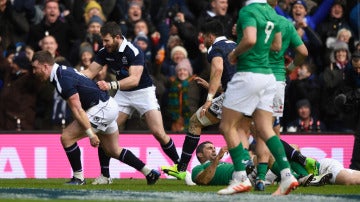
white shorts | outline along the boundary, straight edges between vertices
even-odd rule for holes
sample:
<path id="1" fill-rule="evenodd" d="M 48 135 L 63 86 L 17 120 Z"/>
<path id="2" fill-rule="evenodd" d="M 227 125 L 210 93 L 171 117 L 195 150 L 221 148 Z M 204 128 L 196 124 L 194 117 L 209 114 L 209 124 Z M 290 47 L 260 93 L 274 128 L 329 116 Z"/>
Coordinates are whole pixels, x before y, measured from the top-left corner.
<path id="1" fill-rule="evenodd" d="M 319 160 L 320 166 L 319 170 L 319 174 L 330 173 L 332 173 L 332 177 L 330 180 L 331 183 L 334 184 L 335 184 L 335 180 L 337 176 L 341 170 L 344 170 L 344 166 L 338 161 L 334 159 L 326 158 Z"/>
<path id="2" fill-rule="evenodd" d="M 96 105 L 87 110 L 86 112 L 88 116 L 93 129 L 95 133 L 111 134 L 118 130 L 117 122 L 116 122 L 118 115 L 118 107 L 116 102 L 111 96 L 109 100 L 105 102 L 99 101 L 99 104 Z"/>
<path id="3" fill-rule="evenodd" d="M 283 115 L 284 108 L 285 92 L 286 83 L 283 81 L 276 81 L 276 91 L 273 102 L 273 116 L 276 117 L 282 117 Z"/>
<path id="4" fill-rule="evenodd" d="M 209 109 L 210 113 L 214 114 L 218 119 L 221 119 L 222 109 L 223 101 L 225 94 L 223 93 L 221 94 L 212 100 L 212 103 Z M 200 117 L 200 114 L 202 109 L 201 107 L 196 111 L 197 118 L 202 125 L 205 126 L 213 125 L 213 124 L 206 116 Z"/>
<path id="5" fill-rule="evenodd" d="M 230 82 L 228 83 L 223 104 L 223 106 L 236 111 L 243 113 L 244 115 L 251 116 L 256 109 L 261 109 L 273 113 L 272 104 L 273 106 L 273 101 L 276 90 L 276 82 L 275 78 L 273 74 L 264 74 L 248 72 L 237 72 L 232 78 Z"/>
<path id="6" fill-rule="evenodd" d="M 119 89 L 114 97 L 119 107 L 119 111 L 128 114 L 130 117 L 135 110 L 136 110 L 140 113 L 140 117 L 148 111 L 155 109 L 160 110 L 160 107 L 157 100 L 155 92 L 155 88 L 156 87 L 152 86 L 150 87 L 133 91 L 119 91 Z"/>

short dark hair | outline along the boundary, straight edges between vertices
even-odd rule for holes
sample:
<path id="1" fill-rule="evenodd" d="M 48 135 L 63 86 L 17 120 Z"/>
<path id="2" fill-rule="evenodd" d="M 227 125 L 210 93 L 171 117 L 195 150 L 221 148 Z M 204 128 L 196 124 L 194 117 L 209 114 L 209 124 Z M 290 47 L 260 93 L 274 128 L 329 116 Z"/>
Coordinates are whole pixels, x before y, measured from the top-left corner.
<path id="1" fill-rule="evenodd" d="M 197 154 L 200 153 L 202 153 L 204 148 L 205 148 L 205 145 L 208 144 L 213 144 L 213 143 L 209 141 L 205 141 L 201 143 L 197 146 L 196 150 L 196 154 L 197 158 L 199 161 L 200 163 L 200 160 Z"/>
<path id="2" fill-rule="evenodd" d="M 216 36 L 223 36 L 224 34 L 224 28 L 222 23 L 217 19 L 211 19 L 211 20 L 204 22 L 206 23 L 202 25 L 200 31 L 204 34 L 214 34 Z"/>
<path id="3" fill-rule="evenodd" d="M 102 26 L 100 31 L 102 36 L 104 36 L 108 34 L 110 34 L 113 38 L 117 36 L 118 35 L 122 37 L 122 32 L 120 26 L 116 22 L 112 21 L 108 22 L 107 22 Z"/>
<path id="4" fill-rule="evenodd" d="M 360 51 L 358 50 L 357 50 L 353 52 L 351 56 L 353 56 L 350 58 L 355 59 L 360 59 Z"/>
<path id="5" fill-rule="evenodd" d="M 42 64 L 45 63 L 50 64 L 48 65 L 52 65 L 56 62 L 55 61 L 50 52 L 45 50 L 41 50 L 43 51 L 39 51 L 35 52 L 34 57 L 33 55 L 32 62 L 33 62 L 37 60 L 38 62 Z"/>

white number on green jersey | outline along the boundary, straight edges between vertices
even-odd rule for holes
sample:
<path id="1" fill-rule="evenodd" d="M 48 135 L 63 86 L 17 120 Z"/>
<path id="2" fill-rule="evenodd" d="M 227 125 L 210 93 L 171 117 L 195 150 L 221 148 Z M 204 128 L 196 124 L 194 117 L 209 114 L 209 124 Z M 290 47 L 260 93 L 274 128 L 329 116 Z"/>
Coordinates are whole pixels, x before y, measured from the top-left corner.
<path id="1" fill-rule="evenodd" d="M 264 43 L 265 41 L 265 45 L 267 43 L 269 39 L 274 28 L 274 23 L 270 21 L 267 21 L 267 26 L 266 24 L 265 31 L 266 37 Z"/>

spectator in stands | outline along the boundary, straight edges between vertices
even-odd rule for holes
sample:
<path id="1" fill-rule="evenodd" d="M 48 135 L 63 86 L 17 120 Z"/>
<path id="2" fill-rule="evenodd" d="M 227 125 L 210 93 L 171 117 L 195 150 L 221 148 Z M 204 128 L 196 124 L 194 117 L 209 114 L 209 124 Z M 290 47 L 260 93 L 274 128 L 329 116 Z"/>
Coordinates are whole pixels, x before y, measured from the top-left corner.
<path id="1" fill-rule="evenodd" d="M 329 66 L 332 61 L 331 62 L 331 57 L 332 59 L 334 55 L 332 54 L 334 50 L 334 46 L 335 48 L 339 43 L 339 42 L 343 43 L 347 43 L 346 44 L 348 51 L 350 51 L 350 46 L 355 46 L 353 45 L 349 45 L 354 42 L 350 42 L 352 37 L 352 35 L 351 30 L 344 28 L 343 28 L 339 30 L 335 38 L 333 39 L 327 40 L 327 45 L 326 43 L 323 56 L 322 63 L 323 61 L 323 66 Z"/>
<path id="2" fill-rule="evenodd" d="M 39 80 L 36 79 L 32 73 L 30 62 L 24 51 L 16 52 L 11 64 L 3 59 L 1 60 L 0 71 L 4 73 L 4 86 L 0 92 L 0 130 L 10 130 L 14 131 L 27 130 L 34 130 L 36 111 L 36 106 L 37 94 L 41 87 Z"/>
<path id="3" fill-rule="evenodd" d="M 143 50 L 145 54 L 145 56 L 149 62 L 149 63 L 153 61 L 153 55 L 155 55 L 156 51 L 157 51 L 160 38 L 160 34 L 158 31 L 154 31 L 156 32 L 150 34 L 149 32 L 149 28 L 147 23 L 146 20 L 142 19 L 141 19 L 134 23 L 134 37 L 135 35 L 134 41 L 138 36 L 143 35 L 147 38 L 146 43 L 147 47 L 146 50 Z M 150 71 L 152 71 L 153 65 L 149 65 L 151 66 L 148 66 Z M 151 72 L 150 72 L 151 74 L 153 73 Z"/>
<path id="4" fill-rule="evenodd" d="M 0 31 L 1 45 L 3 50 L 7 50 L 10 46 L 10 45 L 14 45 L 18 42 L 25 42 L 26 40 L 27 34 L 29 31 L 29 23 L 25 16 L 15 10 L 15 9 L 11 3 L 11 1 L 5 0 L 0 0 L 0 27 L 1 27 Z"/>
<path id="5" fill-rule="evenodd" d="M 349 22 L 351 27 L 354 32 L 354 36 L 356 40 L 360 40 L 360 22 L 359 18 L 360 14 L 360 2 L 356 2 L 358 3 L 351 9 L 349 18 Z"/>
<path id="6" fill-rule="evenodd" d="M 32 25 L 38 24 L 42 19 L 43 17 L 43 13 L 41 9 L 38 4 L 41 1 L 18 0 L 14 1 L 7 1 L 10 2 L 16 11 L 20 16 L 16 16 L 21 18 L 25 17 L 29 24 Z"/>
<path id="7" fill-rule="evenodd" d="M 354 143 L 352 157 L 350 167 L 351 169 L 360 170 L 360 101 L 359 103 L 360 97 L 360 51 L 356 51 L 352 53 L 351 61 L 345 69 L 345 85 L 339 94 L 335 99 L 335 103 L 336 103 L 341 112 L 345 114 L 344 120 L 350 125 L 354 132 Z"/>
<path id="8" fill-rule="evenodd" d="M 318 24 L 325 20 L 329 12 L 331 7 L 333 4 L 334 0 L 323 0 L 316 10 L 316 12 L 310 15 L 307 9 L 307 5 L 305 1 L 303 0 L 296 0 L 292 3 L 291 10 L 291 17 L 288 19 L 295 23 L 306 22 L 310 27 L 311 28 L 315 30 Z"/>
<path id="9" fill-rule="evenodd" d="M 136 36 L 133 42 L 135 44 L 144 52 L 145 58 L 145 62 L 146 62 L 150 72 L 151 75 L 153 70 L 152 59 L 152 54 L 151 52 L 149 43 L 150 43 L 149 39 L 143 32 L 139 32 Z"/>
<path id="10" fill-rule="evenodd" d="M 84 20 L 86 25 L 88 25 L 90 21 L 90 19 L 94 16 L 98 16 L 101 20 L 102 22 L 106 22 L 107 19 L 106 18 L 103 12 L 102 7 L 96 0 L 90 0 L 86 5 L 84 9 Z"/>
<path id="11" fill-rule="evenodd" d="M 78 25 L 74 21 L 71 14 L 66 15 L 64 19 L 60 14 L 59 2 L 56 0 L 49 0 L 45 2 L 44 9 L 44 17 L 42 21 L 38 24 L 31 27 L 30 30 L 27 44 L 32 46 L 36 52 L 37 51 L 40 50 L 39 41 L 45 37 L 45 36 L 52 35 L 60 45 L 58 48 L 59 53 L 71 62 L 75 64 L 77 62 L 71 59 L 71 54 L 75 54 L 72 52 L 75 42 L 80 39 L 80 30 Z M 76 56 L 78 54 L 76 51 Z"/>
<path id="12" fill-rule="evenodd" d="M 161 73 L 167 77 L 168 78 L 176 75 L 176 73 L 175 69 L 177 64 L 182 60 L 186 58 L 188 58 L 188 53 L 186 49 L 182 46 L 175 46 L 175 47 L 171 49 L 170 60 L 165 60 L 162 65 L 161 68 Z"/>
<path id="13" fill-rule="evenodd" d="M 321 118 L 326 125 L 329 131 L 340 132 L 346 132 L 351 130 L 344 126 L 345 122 L 343 113 L 339 112 L 335 104 L 335 98 L 339 91 L 344 85 L 344 71 L 346 66 L 350 60 L 350 52 L 346 43 L 339 41 L 333 44 L 333 51 L 331 54 L 331 61 L 330 65 L 326 68 L 320 76 L 321 86 L 321 102 L 320 106 Z"/>
<path id="14" fill-rule="evenodd" d="M 163 73 L 163 67 L 164 69 L 165 73 L 167 68 L 175 68 L 176 64 L 173 61 L 171 57 L 171 52 L 174 47 L 178 46 L 183 47 L 182 45 L 182 41 L 178 35 L 170 35 L 166 47 L 163 47 L 158 50 L 154 59 L 155 60 L 152 66 L 153 67 L 151 73 L 153 78 L 154 84 L 156 87 L 156 93 L 157 97 L 160 102 L 160 105 L 162 109 L 164 109 L 163 105 L 167 103 L 164 103 L 164 97 L 163 97 L 166 91 L 166 86 L 165 88 L 166 83 L 168 80 L 168 76 L 165 76 L 167 75 Z"/>
<path id="15" fill-rule="evenodd" d="M 197 24 L 198 30 L 200 30 L 200 26 L 202 26 L 207 21 L 208 21 L 213 18 L 217 18 L 222 23 L 224 27 L 225 35 L 228 38 L 233 38 L 232 32 L 232 28 L 235 22 L 233 18 L 227 13 L 228 9 L 228 0 L 210 0 L 208 6 L 204 8 L 201 12 L 201 14 L 198 19 Z"/>
<path id="16" fill-rule="evenodd" d="M 97 51 L 103 47 L 102 38 L 100 32 L 100 30 L 104 22 L 101 18 L 95 15 L 96 16 L 92 16 L 89 20 L 89 23 L 88 23 L 84 41 L 85 41 L 91 44 L 92 47 L 94 52 L 96 53 Z"/>
<path id="17" fill-rule="evenodd" d="M 201 54 L 199 50 L 199 42 L 200 44 L 198 37 L 199 33 L 194 24 L 193 24 L 185 18 L 185 14 L 181 12 L 177 12 L 175 16 L 171 21 L 170 26 L 170 30 L 169 34 L 172 35 L 178 35 L 181 39 L 183 41 L 183 45 L 186 50 L 188 53 L 188 57 L 192 64 L 194 68 L 193 70 L 195 74 L 199 75 L 201 73 L 202 69 L 202 64 L 199 63 L 199 58 Z"/>
<path id="18" fill-rule="evenodd" d="M 34 50 L 31 46 L 27 45 L 26 45 L 24 49 L 25 53 L 29 60 L 30 61 L 31 61 L 34 54 Z"/>
<path id="19" fill-rule="evenodd" d="M 194 79 L 193 71 L 189 60 L 186 58 L 179 62 L 176 66 L 176 75 L 169 78 L 168 94 L 167 101 L 167 106 L 165 107 L 171 118 L 171 132 L 182 132 L 187 129 L 189 124 L 189 120 L 192 114 L 196 111 L 198 107 L 199 97 L 199 89 Z"/>
<path id="20" fill-rule="evenodd" d="M 284 114 L 284 118 L 288 121 L 294 120 L 297 115 L 297 110 L 296 105 L 297 101 L 305 98 L 309 100 L 311 104 L 312 108 L 312 115 L 319 117 L 319 107 L 321 87 L 318 79 L 318 75 L 314 74 L 315 68 L 312 63 L 303 63 L 297 71 L 298 78 L 294 80 L 290 81 L 285 93 L 288 105 L 284 106 L 289 108 L 288 113 Z"/>
<path id="21" fill-rule="evenodd" d="M 352 35 L 352 34 L 351 30 L 344 28 L 343 28 L 339 30 L 337 34 L 337 37 L 336 37 L 338 41 L 341 41 L 347 43 L 348 45 L 351 39 Z"/>
<path id="22" fill-rule="evenodd" d="M 314 64 L 321 67 L 321 63 L 318 49 L 319 51 L 323 46 L 321 39 L 315 31 L 318 24 L 322 22 L 327 16 L 328 12 L 329 12 L 334 0 L 324 0 L 318 8 L 317 8 L 315 13 L 310 15 L 307 9 L 307 5 L 304 0 L 297 0 L 292 3 L 291 12 L 291 18 L 288 19 L 293 22 L 299 34 L 304 42 L 306 46 L 309 51 L 309 59 L 313 60 Z M 320 67 L 317 71 L 321 70 Z"/>
<path id="23" fill-rule="evenodd" d="M 157 65 L 161 65 L 165 60 L 170 60 L 171 56 L 171 50 L 176 46 L 182 46 L 183 48 L 183 43 L 181 39 L 177 34 L 172 34 L 174 35 L 170 35 L 167 42 L 165 47 L 163 47 L 157 51 L 155 58 L 155 62 Z"/>
<path id="24" fill-rule="evenodd" d="M 322 132 L 326 131 L 326 128 L 324 123 L 314 116 L 311 112 L 312 107 L 308 99 L 301 99 L 296 103 L 297 111 L 297 118 L 288 124 L 287 128 L 287 132 Z"/>
<path id="25" fill-rule="evenodd" d="M 125 19 L 120 21 L 120 27 L 124 36 L 130 41 L 133 41 L 136 35 L 135 36 L 134 30 L 134 26 L 136 22 L 142 19 L 146 21 L 150 35 L 156 32 L 156 29 L 151 20 L 151 17 L 147 16 L 144 16 L 142 12 L 141 4 L 135 1 L 134 1 L 129 4 L 126 17 Z"/>
<path id="26" fill-rule="evenodd" d="M 93 49 L 90 43 L 86 42 L 82 42 L 84 43 L 81 43 L 79 53 L 79 63 L 74 67 L 79 71 L 86 70 L 91 63 L 93 61 L 94 53 Z"/>
<path id="27" fill-rule="evenodd" d="M 323 66 L 327 66 L 331 63 L 328 61 L 329 55 L 329 53 L 327 49 L 330 48 L 330 44 L 331 44 L 336 41 L 339 30 L 345 28 L 349 30 L 350 30 L 350 26 L 347 20 L 347 16 L 345 12 L 345 4 L 346 2 L 342 0 L 335 0 L 335 1 L 331 8 L 328 18 L 317 26 L 316 30 L 320 37 L 324 46 L 323 47 L 324 52 L 327 52 L 328 54 L 321 55 L 322 57 L 323 63 L 324 61 Z"/>
<path id="28" fill-rule="evenodd" d="M 278 14 L 283 16 L 289 19 L 291 18 L 291 2 L 293 1 L 289 0 L 279 0 L 277 6 L 276 5 L 275 9 Z"/>

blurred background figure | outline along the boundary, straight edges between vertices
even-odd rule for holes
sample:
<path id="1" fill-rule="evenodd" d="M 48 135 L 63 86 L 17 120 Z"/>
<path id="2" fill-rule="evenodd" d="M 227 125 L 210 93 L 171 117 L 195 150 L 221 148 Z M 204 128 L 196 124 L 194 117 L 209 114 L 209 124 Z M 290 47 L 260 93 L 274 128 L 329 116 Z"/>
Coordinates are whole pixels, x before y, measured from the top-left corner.
<path id="1" fill-rule="evenodd" d="M 297 116 L 297 102 L 302 99 L 307 99 L 310 101 L 312 108 L 312 115 L 319 117 L 319 111 L 320 107 L 319 107 L 321 91 L 321 87 L 320 82 L 318 76 L 314 73 L 316 67 L 311 63 L 306 62 L 300 66 L 300 68 L 293 72 L 297 73 L 297 78 L 290 81 L 286 89 L 285 93 L 286 97 L 285 97 L 287 105 L 285 105 L 284 114 L 285 122 L 294 120 Z"/>
<path id="2" fill-rule="evenodd" d="M 287 132 L 325 132 L 326 130 L 324 123 L 314 116 L 313 116 L 311 112 L 311 107 L 312 109 L 310 102 L 306 99 L 301 99 L 303 100 L 299 100 L 296 104 L 297 110 L 297 118 L 288 124 L 287 128 Z"/>
<path id="3" fill-rule="evenodd" d="M 333 50 L 330 55 L 330 65 L 324 69 L 321 75 L 320 73 L 321 93 L 320 110 L 321 118 L 327 126 L 328 131 L 347 132 L 351 130 L 345 126 L 344 114 L 339 111 L 336 106 L 335 101 L 336 96 L 344 85 L 345 71 L 346 67 L 350 61 L 351 55 L 347 43 L 340 41 L 333 44 Z"/>
<path id="4" fill-rule="evenodd" d="M 10 130 L 14 131 L 27 130 L 35 130 L 35 125 L 36 107 L 37 95 L 41 87 L 40 81 L 36 79 L 32 73 L 31 63 L 23 50 L 19 52 L 15 54 L 14 59 L 10 63 L 2 58 L 0 64 L 0 72 L 2 72 L 4 77 L 3 79 L 4 85 L 0 92 L 0 130 Z"/>
<path id="5" fill-rule="evenodd" d="M 59 55 L 60 54 L 73 64 L 76 64 L 76 61 L 72 58 L 72 54 L 76 54 L 76 52 L 73 48 L 77 45 L 77 41 L 81 38 L 81 30 L 74 20 L 72 15 L 69 12 L 61 13 L 59 1 L 55 0 L 47 0 L 44 4 L 43 13 L 44 11 L 44 16 L 41 22 L 31 27 L 28 35 L 27 44 L 33 47 L 35 51 L 41 50 L 39 42 L 46 36 L 52 35 L 56 40 L 58 44 L 62 44 L 58 48 Z"/>
<path id="6" fill-rule="evenodd" d="M 171 121 L 171 126 L 170 130 L 173 132 L 182 132 L 188 129 L 189 124 L 189 120 L 192 114 L 195 113 L 198 107 L 199 97 L 199 89 L 196 82 L 194 80 L 193 70 L 189 60 L 185 58 L 178 63 L 175 70 L 176 72 L 176 76 L 170 77 L 168 87 L 167 105 L 165 108 L 169 117 Z M 167 120 L 166 118 L 163 120 Z"/>
<path id="7" fill-rule="evenodd" d="M 90 43 L 86 42 L 82 42 L 84 43 L 81 43 L 79 53 L 79 61 L 77 65 L 74 67 L 79 71 L 86 70 L 91 63 L 93 61 L 94 53 L 93 49 Z"/>

